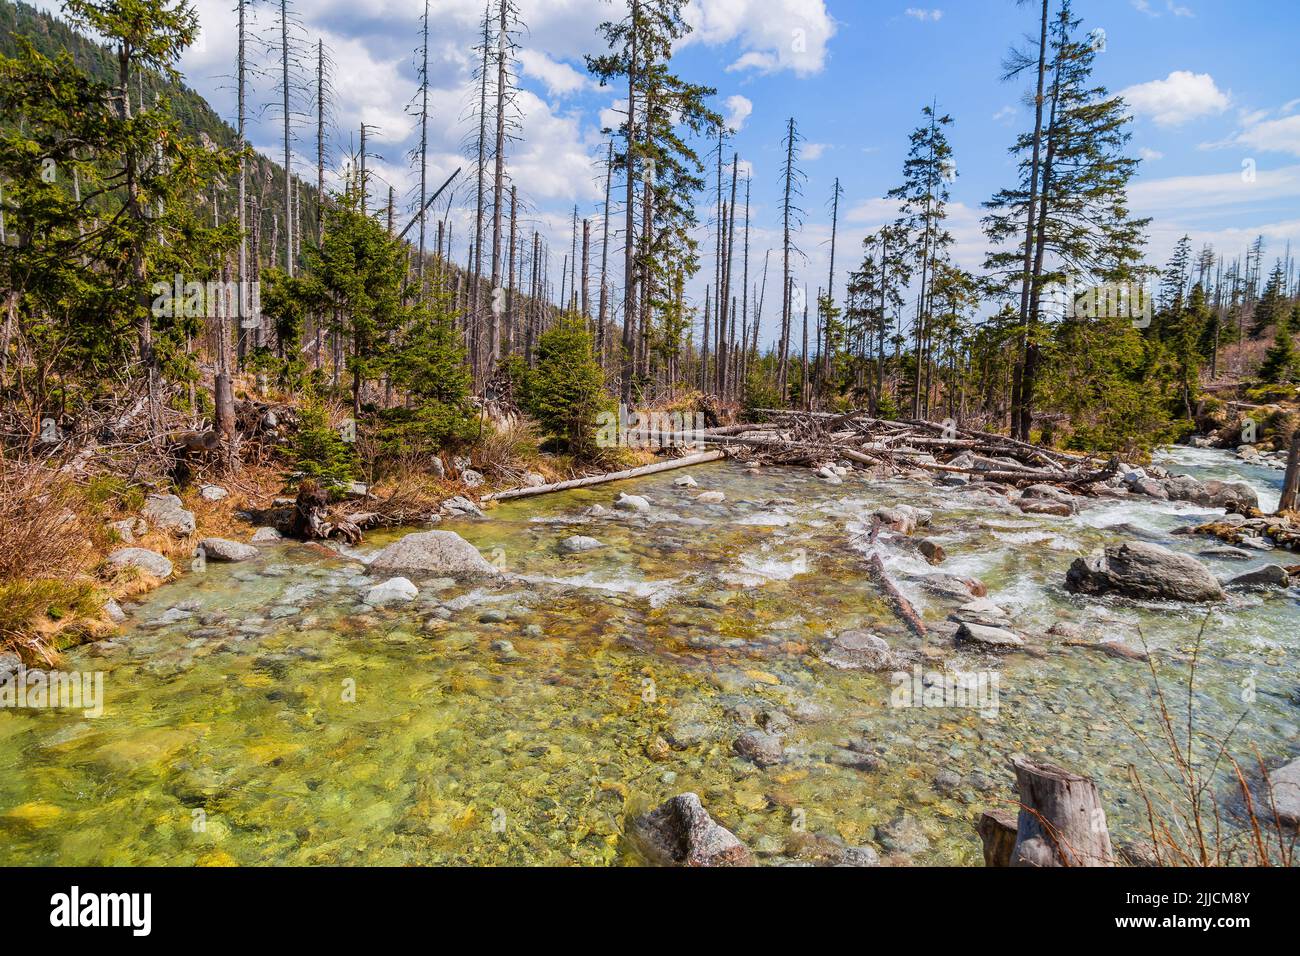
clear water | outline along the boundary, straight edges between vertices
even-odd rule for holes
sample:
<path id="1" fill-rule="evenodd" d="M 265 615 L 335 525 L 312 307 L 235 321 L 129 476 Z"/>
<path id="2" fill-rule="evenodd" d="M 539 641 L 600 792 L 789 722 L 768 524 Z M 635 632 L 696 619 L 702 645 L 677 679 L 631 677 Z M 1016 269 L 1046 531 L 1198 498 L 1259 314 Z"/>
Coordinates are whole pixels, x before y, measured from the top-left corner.
<path id="1" fill-rule="evenodd" d="M 702 490 L 724 490 L 727 503 L 701 506 L 668 475 L 504 505 L 486 521 L 447 524 L 505 567 L 507 577 L 484 587 L 425 581 L 416 604 L 384 610 L 361 609 L 363 560 L 387 540 L 375 537 L 353 556 L 293 544 L 268 550 L 258 562 L 195 573 L 145 598 L 116 647 L 73 651 L 63 668 L 104 671 L 106 708 L 100 720 L 69 712 L 0 711 L 0 865 L 382 864 L 609 865 L 638 861 L 623 833 L 630 817 L 688 789 L 767 862 L 792 854 L 800 829 L 855 845 L 881 846 L 875 828 L 907 815 L 929 844 L 886 861 L 978 865 L 983 858 L 972 824 L 984 807 L 1011 806 L 1009 756 L 1029 753 L 1096 776 L 1118 841 L 1139 837 L 1143 813 L 1129 780 L 1129 764 L 1159 783 L 1140 735 L 1155 739 L 1147 665 L 1065 646 L 1044 633 L 1057 620 L 1075 621 L 1098 639 L 1146 637 L 1172 685 L 1181 679 L 1204 610 L 1077 598 L 1060 587 L 1071 560 L 1108 542 L 1144 535 L 1193 553 L 1216 543 L 1166 534 L 1205 517 L 1203 509 L 1146 500 L 1102 502 L 1074 519 L 1028 517 L 965 492 L 853 477 L 834 489 L 802 470 L 774 469 L 752 478 L 733 464 L 692 470 Z M 1276 761 L 1297 751 L 1300 607 L 1292 593 L 1238 598 L 1212 615 L 1198 675 L 1199 724 L 1209 734 L 1224 734 L 1239 719 L 1237 752 Z M 894 502 L 930 508 L 950 573 L 979 577 L 1032 641 L 1030 652 L 992 659 L 933 635 L 924 648 L 897 623 L 863 573 L 862 517 Z M 829 636 L 862 627 L 932 659 L 926 670 L 998 673 L 997 715 L 968 709 L 891 706 L 892 675 L 835 670 L 819 654 Z M 761 770 L 734 754 L 731 741 L 764 720 L 764 711 L 789 717 L 783 763 Z M 958 603 L 923 590 L 915 576 L 934 570 L 905 550 L 882 546 L 885 563 L 929 621 L 942 622 Z M 619 490 L 650 497 L 652 514 L 583 518 L 591 504 L 609 505 Z M 598 538 L 604 550 L 562 557 L 556 545 L 576 533 Z M 842 765 L 845 744 L 875 752 L 880 766 L 870 772 Z M 1197 452 L 1190 466 L 1241 473 L 1231 459 Z M 1224 577 L 1280 556 L 1245 563 L 1211 562 Z M 193 613 L 168 625 L 158 620 L 177 607 Z M 1247 473 L 1262 489 L 1273 475 Z"/>

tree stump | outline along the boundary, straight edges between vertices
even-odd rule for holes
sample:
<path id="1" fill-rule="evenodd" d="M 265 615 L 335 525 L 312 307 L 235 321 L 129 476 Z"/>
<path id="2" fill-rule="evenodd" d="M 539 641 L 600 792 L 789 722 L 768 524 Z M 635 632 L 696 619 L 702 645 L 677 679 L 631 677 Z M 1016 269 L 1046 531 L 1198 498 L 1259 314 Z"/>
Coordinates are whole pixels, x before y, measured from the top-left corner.
<path id="1" fill-rule="evenodd" d="M 1105 814 L 1096 785 L 1091 779 L 1050 764 L 1035 763 L 1024 756 L 1013 759 L 1021 803 L 1016 839 L 1010 865 L 1016 867 L 1098 867 L 1115 865 Z"/>
<path id="2" fill-rule="evenodd" d="M 977 827 L 977 831 L 983 842 L 985 863 L 986 867 L 1005 868 L 1010 866 L 1017 838 L 1018 824 L 1016 815 L 1004 810 L 988 810 L 981 814 Z"/>
<path id="3" fill-rule="evenodd" d="M 314 482 L 306 481 L 301 485 L 294 509 L 290 533 L 292 537 L 305 541 L 327 540 L 333 537 L 339 538 L 350 544 L 359 544 L 363 537 L 359 528 L 353 523 L 344 519 L 331 522 L 329 511 L 329 493 Z"/>

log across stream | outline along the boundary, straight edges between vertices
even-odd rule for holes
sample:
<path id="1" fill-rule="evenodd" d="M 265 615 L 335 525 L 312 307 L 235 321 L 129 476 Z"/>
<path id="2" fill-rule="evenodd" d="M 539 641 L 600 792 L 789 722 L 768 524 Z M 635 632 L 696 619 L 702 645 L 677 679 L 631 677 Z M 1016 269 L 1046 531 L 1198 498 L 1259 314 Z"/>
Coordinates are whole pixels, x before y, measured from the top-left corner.
<path id="1" fill-rule="evenodd" d="M 504 572 L 495 583 L 418 579 L 414 602 L 370 607 L 364 560 L 403 532 L 373 533 L 361 547 L 329 558 L 319 546 L 272 545 L 247 564 L 209 566 L 141 599 L 118 640 L 69 653 L 65 668 L 104 674 L 104 715 L 0 709 L 0 863 L 615 864 L 637 858 L 623 835 L 630 818 L 689 790 L 764 863 L 830 860 L 847 848 L 871 848 L 886 863 L 983 865 L 977 822 L 987 809 L 1014 808 L 1015 755 L 1094 777 L 1116 848 L 1141 837 L 1144 815 L 1126 775 L 1130 761 L 1156 783 L 1149 756 L 1125 724 L 1150 727 L 1147 665 L 1047 635 L 1056 622 L 1070 622 L 1089 639 L 1146 637 L 1160 668 L 1177 683 L 1205 609 L 1072 597 L 1060 585 L 1073 558 L 1106 544 L 1145 536 L 1192 554 L 1211 543 L 1170 533 L 1206 518 L 1205 508 L 1154 500 L 1094 501 L 1078 516 L 1027 515 L 984 494 L 909 480 L 874 481 L 856 473 L 835 486 L 805 468 L 768 467 L 749 475 L 741 462 L 721 463 L 497 504 L 485 520 L 444 520 Z M 1226 732 L 1245 712 L 1237 738 L 1273 763 L 1296 756 L 1299 612 L 1294 595 L 1247 595 L 1215 613 L 1199 663 L 1197 704 L 1206 733 Z M 953 641 L 947 626 L 956 601 L 926 575 L 979 580 L 1027 639 L 1025 649 L 997 656 Z M 870 513 L 904 503 L 926 512 L 947 559 L 935 567 L 903 542 L 871 534 Z M 895 671 L 844 670 L 830 645 L 847 631 L 880 636 L 898 657 Z M 906 624 L 867 570 L 876 557 L 927 631 L 924 639 Z M 646 514 L 611 509 L 621 492 L 648 498 Z M 1205 559 L 1223 576 L 1264 562 Z M 963 703 L 960 675 L 975 676 L 984 698 Z M 579 535 L 600 547 L 571 555 L 561 545 Z M 1256 691 L 1249 709 L 1240 698 L 1247 678 Z M 1230 473 L 1237 467 L 1224 456 L 1211 464 Z M 675 486 L 687 474 L 699 488 Z"/>

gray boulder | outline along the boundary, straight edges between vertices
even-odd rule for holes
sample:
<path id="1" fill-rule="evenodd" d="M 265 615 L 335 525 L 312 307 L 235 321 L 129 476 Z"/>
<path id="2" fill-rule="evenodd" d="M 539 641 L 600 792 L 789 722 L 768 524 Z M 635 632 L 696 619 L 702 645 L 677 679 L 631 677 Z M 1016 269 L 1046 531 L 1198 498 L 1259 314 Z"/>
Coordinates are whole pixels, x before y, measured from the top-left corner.
<path id="1" fill-rule="evenodd" d="M 1114 593 L 1131 598 L 1165 600 L 1193 603 L 1221 602 L 1227 599 L 1222 586 L 1206 566 L 1198 560 L 1146 542 L 1130 542 L 1108 548 L 1101 555 L 1076 560 L 1067 574 L 1066 587 L 1070 592 L 1092 595 Z"/>
<path id="2" fill-rule="evenodd" d="M 461 580 L 493 577 L 499 572 L 481 556 L 478 550 L 454 532 L 430 531 L 408 535 L 385 549 L 368 566 L 367 573 L 373 575 L 427 577 L 448 577 Z"/>
<path id="3" fill-rule="evenodd" d="M 151 495 L 146 501 L 141 513 L 144 518 L 157 529 L 169 532 L 180 537 L 184 537 L 193 534 L 197 528 L 193 513 L 184 509 L 182 499 L 173 495 Z"/>
<path id="4" fill-rule="evenodd" d="M 962 622 L 956 636 L 959 642 L 977 645 L 984 648 L 1001 651 L 1022 647 L 1024 643 L 1023 639 L 1013 632 L 1006 629 L 969 622 Z"/>
<path id="5" fill-rule="evenodd" d="M 270 526 L 258 528 L 252 537 L 252 542 L 256 544 L 272 543 L 282 541 L 283 537 L 277 529 Z"/>
<path id="6" fill-rule="evenodd" d="M 235 563 L 255 559 L 259 554 L 258 549 L 253 546 L 219 538 L 205 538 L 199 543 L 207 559 L 219 562 Z"/>
<path id="7" fill-rule="evenodd" d="M 173 574 L 173 564 L 168 558 L 156 552 L 140 548 L 125 548 L 114 552 L 107 558 L 107 565 L 116 568 L 136 568 L 154 577 L 165 579 Z"/>
<path id="8" fill-rule="evenodd" d="M 733 833 L 716 823 L 703 807 L 699 797 L 693 793 L 686 793 L 672 798 L 656 809 L 634 820 L 630 828 L 634 840 L 649 860 L 662 866 L 707 867 L 728 867 L 753 865 L 750 852 Z"/>
<path id="9" fill-rule="evenodd" d="M 1270 564 L 1253 570 L 1233 579 L 1226 584 L 1227 589 L 1239 590 L 1262 591 L 1278 589 L 1287 589 L 1290 585 L 1290 576 L 1286 568 L 1275 564 Z"/>
<path id="10" fill-rule="evenodd" d="M 1268 774 L 1268 779 L 1277 812 L 1282 821 L 1294 825 L 1300 825 L 1300 759 L 1292 761 L 1283 767 Z"/>
<path id="11" fill-rule="evenodd" d="M 462 518 L 469 517 L 481 519 L 486 517 L 485 513 L 475 504 L 464 496 L 456 496 L 444 502 L 441 507 L 441 513 L 446 516 L 454 518 Z"/>

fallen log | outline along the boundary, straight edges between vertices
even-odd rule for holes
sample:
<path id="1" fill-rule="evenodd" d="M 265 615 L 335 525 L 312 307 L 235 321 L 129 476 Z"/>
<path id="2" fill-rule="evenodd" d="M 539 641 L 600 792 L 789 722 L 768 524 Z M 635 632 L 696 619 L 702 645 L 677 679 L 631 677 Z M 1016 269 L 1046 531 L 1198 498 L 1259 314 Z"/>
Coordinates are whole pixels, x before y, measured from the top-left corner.
<path id="1" fill-rule="evenodd" d="M 1016 840 L 1010 863 L 1011 867 L 1106 867 L 1114 865 L 1114 858 L 1105 814 L 1096 785 L 1091 779 L 1050 764 L 1034 762 L 1021 755 L 1013 759 L 1021 805 Z"/>
<path id="2" fill-rule="evenodd" d="M 644 477 L 721 460 L 727 457 L 726 451 L 712 451 L 684 458 L 614 473 L 577 479 L 531 488 L 514 489 L 483 496 L 481 502 L 500 502 L 589 487 Z"/>
<path id="3" fill-rule="evenodd" d="M 928 629 L 911 603 L 891 579 L 878 553 L 867 562 L 868 576 L 880 588 L 894 612 L 916 636 L 924 640 L 928 637 Z"/>

